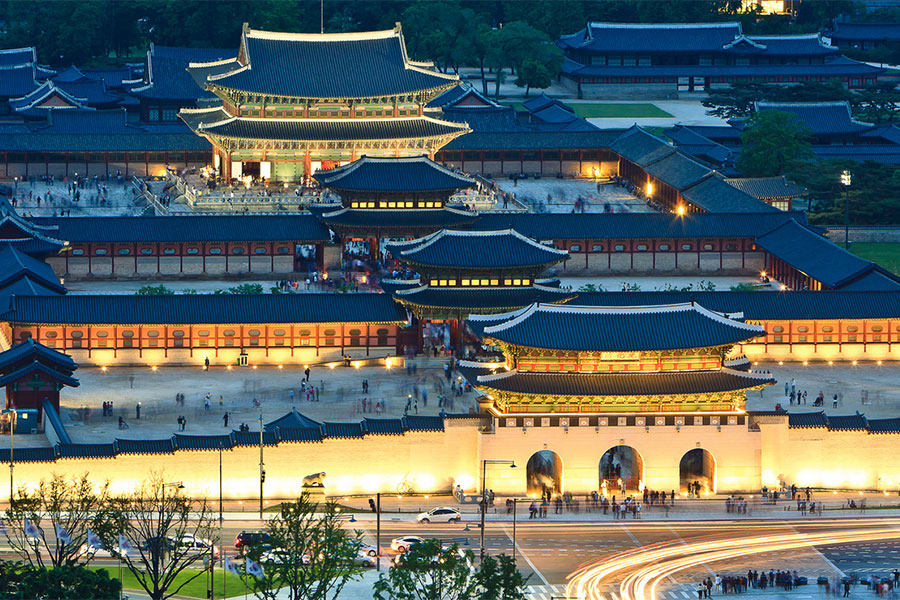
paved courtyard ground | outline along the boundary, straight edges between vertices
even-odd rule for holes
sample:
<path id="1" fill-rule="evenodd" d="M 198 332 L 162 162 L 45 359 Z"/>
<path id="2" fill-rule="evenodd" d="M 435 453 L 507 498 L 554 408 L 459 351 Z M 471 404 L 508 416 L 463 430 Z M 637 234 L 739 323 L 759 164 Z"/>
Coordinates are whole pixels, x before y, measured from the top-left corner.
<path id="1" fill-rule="evenodd" d="M 105 191 L 95 188 L 92 180 L 88 187 L 80 190 L 81 194 L 80 200 L 76 203 L 68 191 L 68 184 L 60 180 L 51 185 L 42 181 L 13 183 L 8 181 L 4 182 L 14 187 L 17 211 L 24 216 L 45 217 L 60 216 L 62 210 L 72 216 L 132 216 L 141 214 L 147 206 L 145 202 L 137 202 L 130 179 L 124 179 L 121 185 L 114 178 L 106 182 L 100 181 L 99 186 L 105 186 Z M 106 199 L 105 203 L 100 201 L 101 194 Z M 42 201 L 38 205 L 38 196 Z"/>
<path id="2" fill-rule="evenodd" d="M 574 211 L 575 202 L 580 198 L 584 201 L 584 212 L 591 213 L 603 212 L 608 204 L 612 212 L 621 213 L 656 213 L 645 201 L 634 196 L 618 185 L 606 183 L 599 184 L 593 180 L 557 179 L 553 177 L 515 181 L 506 179 L 497 180 L 497 184 L 503 191 L 514 193 L 517 199 L 528 207 L 530 212 L 545 213 L 570 213 Z"/>
<path id="3" fill-rule="evenodd" d="M 318 401 L 309 401 L 301 384 L 302 368 L 215 368 L 207 372 L 200 368 L 178 367 L 161 367 L 155 372 L 148 368 L 114 368 L 105 372 L 95 368 L 81 368 L 77 373 L 82 386 L 64 391 L 61 407 L 63 419 L 74 442 L 107 442 L 117 438 L 159 438 L 171 436 L 178 429 L 176 419 L 180 414 L 187 418 L 186 434 L 219 434 L 231 431 L 244 422 L 257 431 L 260 411 L 266 424 L 295 408 L 301 413 L 317 421 L 358 421 L 365 417 L 399 417 L 403 415 L 407 399 L 412 394 L 414 404 L 418 399 L 418 413 L 412 408 L 410 414 L 436 415 L 442 410 L 438 406 L 438 394 L 449 393 L 442 367 L 417 369 L 416 375 L 408 375 L 405 368 L 364 367 L 359 368 L 312 366 L 311 384 L 320 390 Z M 473 392 L 455 398 L 446 412 L 466 412 L 475 405 Z M 362 398 L 387 406 L 381 414 L 360 412 Z M 111 400 L 114 404 L 114 417 L 101 417 L 102 402 Z M 130 428 L 126 431 L 118 430 L 116 418 L 124 416 Z M 204 399 L 208 392 L 212 397 L 210 410 L 204 409 Z M 366 378 L 369 383 L 369 394 L 362 394 L 362 382 Z M 184 406 L 175 403 L 177 393 L 185 394 Z M 140 420 L 135 419 L 137 402 L 142 404 Z M 225 428 L 223 416 L 229 412 L 229 426 Z M 85 408 L 91 410 L 90 417 L 84 418 Z M 259 408 L 254 405 L 254 398 L 260 402 Z"/>

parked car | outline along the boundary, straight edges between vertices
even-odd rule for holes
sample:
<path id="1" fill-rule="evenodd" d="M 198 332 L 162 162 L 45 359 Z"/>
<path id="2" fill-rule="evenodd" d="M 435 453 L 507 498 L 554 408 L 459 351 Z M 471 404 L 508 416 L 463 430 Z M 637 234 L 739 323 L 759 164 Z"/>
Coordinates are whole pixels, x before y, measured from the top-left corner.
<path id="1" fill-rule="evenodd" d="M 214 545 L 210 540 L 198 537 L 192 534 L 187 533 L 177 539 L 173 538 L 169 538 L 170 543 L 177 547 L 187 549 L 187 554 L 209 554 L 211 547 L 214 561 L 219 559 L 219 548 Z"/>
<path id="2" fill-rule="evenodd" d="M 271 549 L 273 545 L 271 536 L 268 533 L 259 531 L 242 531 L 235 537 L 234 546 L 242 553 L 246 553 L 251 547 L 258 546 L 264 549 Z"/>
<path id="3" fill-rule="evenodd" d="M 429 511 L 420 513 L 417 517 L 417 522 L 422 523 L 430 523 L 431 521 L 440 522 L 459 522 L 461 519 L 461 514 L 457 509 L 446 507 L 438 507 Z"/>
<path id="4" fill-rule="evenodd" d="M 416 536 L 404 536 L 392 540 L 391 544 L 391 548 L 397 552 L 404 553 L 408 551 L 410 547 L 423 541 L 423 538 Z"/>
<path id="5" fill-rule="evenodd" d="M 289 551 L 282 549 L 272 549 L 261 554 L 259 562 L 265 565 L 266 564 L 283 565 L 291 564 L 292 556 Z M 300 561 L 301 565 L 306 565 L 310 564 L 310 557 L 306 555 L 302 555 Z"/>
<path id="6" fill-rule="evenodd" d="M 359 551 L 361 552 L 354 558 L 354 564 L 356 564 L 365 567 L 369 567 L 373 568 L 377 566 L 377 560 L 376 556 L 363 553 L 363 551 Z"/>
<path id="7" fill-rule="evenodd" d="M 358 544 L 358 548 L 360 553 L 368 556 L 373 557 L 377 556 L 378 550 L 375 546 L 367 544 L 359 540 Z"/>

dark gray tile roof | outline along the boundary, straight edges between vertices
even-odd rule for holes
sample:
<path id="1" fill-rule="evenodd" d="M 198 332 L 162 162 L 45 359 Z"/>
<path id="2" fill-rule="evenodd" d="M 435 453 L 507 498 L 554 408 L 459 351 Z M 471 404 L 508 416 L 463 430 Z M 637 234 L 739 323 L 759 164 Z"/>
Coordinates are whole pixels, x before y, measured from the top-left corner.
<path id="1" fill-rule="evenodd" d="M 893 274 L 877 266 L 873 269 L 860 277 L 840 286 L 840 291 L 873 291 L 900 290 L 900 284 L 897 279 Z"/>
<path id="2" fill-rule="evenodd" d="M 385 293 L 392 294 L 399 290 L 416 288 L 420 286 L 420 279 L 408 280 L 382 279 L 378 284 Z"/>
<path id="3" fill-rule="evenodd" d="M 333 423 L 325 422 L 323 424 L 325 436 L 329 438 L 361 438 L 365 436 L 365 431 L 362 423 Z"/>
<path id="4" fill-rule="evenodd" d="M 724 180 L 730 185 L 759 199 L 773 199 L 789 197 L 792 198 L 801 196 L 807 193 L 807 190 L 801 186 L 782 177 L 744 178 L 729 178 Z"/>
<path id="5" fill-rule="evenodd" d="M 213 83 L 226 88 L 273 95 L 313 98 L 356 98 L 402 94 L 455 85 L 458 80 L 456 76 L 444 75 L 425 67 L 408 63 L 402 35 L 398 30 L 378 32 L 335 34 L 287 34 L 246 29 L 241 39 L 250 67 L 236 69 L 229 74 L 215 77 Z"/>
<path id="6" fill-rule="evenodd" d="M 231 434 L 232 443 L 234 447 L 253 446 L 259 446 L 260 440 L 260 436 L 259 431 L 254 432 L 250 431 L 249 432 L 233 431 Z M 264 429 L 262 438 L 264 446 L 275 446 L 278 442 L 278 436 L 277 431 L 267 431 Z"/>
<path id="7" fill-rule="evenodd" d="M 38 283 L 44 288 L 49 289 L 61 294 L 65 292 L 65 288 L 59 283 L 59 278 L 48 264 L 20 251 L 17 243 L 0 243 L 0 290 L 13 280 L 25 276 Z"/>
<path id="8" fill-rule="evenodd" d="M 30 65 L 36 62 L 36 51 L 35 47 L 23 47 L 19 48 L 0 49 L 0 67 L 7 69 L 18 66 L 26 65 Z"/>
<path id="9" fill-rule="evenodd" d="M 540 121 L 546 123 L 570 123 L 574 121 L 578 121 L 580 118 L 568 109 L 563 107 L 558 104 L 551 104 L 543 108 L 532 112 L 531 117 L 532 120 Z"/>
<path id="10" fill-rule="evenodd" d="M 56 446 L 59 459 L 70 458 L 114 458 L 116 454 L 116 443 L 79 444 L 59 444 Z"/>
<path id="11" fill-rule="evenodd" d="M 539 111 L 558 102 L 558 101 L 550 97 L 544 92 L 542 91 L 539 95 L 527 100 L 522 103 L 523 108 L 531 112 Z"/>
<path id="12" fill-rule="evenodd" d="M 828 32 L 828 36 L 834 41 L 846 41 L 850 42 L 865 41 L 900 40 L 900 23 L 876 23 L 854 22 L 836 22 L 832 31 Z"/>
<path id="13" fill-rule="evenodd" d="M 889 125 L 887 126 L 876 126 L 860 135 L 861 138 L 872 139 L 878 140 L 882 143 L 884 143 L 900 145 L 900 128 L 896 125 Z"/>
<path id="14" fill-rule="evenodd" d="M 629 161 L 642 166 L 676 152 L 675 148 L 668 144 L 662 139 L 637 126 L 633 126 L 620 135 L 609 145 L 610 149 Z"/>
<path id="15" fill-rule="evenodd" d="M 711 213 L 759 213 L 774 212 L 778 210 L 748 193 L 728 184 L 726 180 L 716 172 L 711 176 L 692 186 L 682 191 L 682 196 L 691 203 Z"/>
<path id="16" fill-rule="evenodd" d="M 812 231 L 808 228 L 792 220 L 778 228 L 756 239 L 757 245 L 805 274 L 831 288 L 836 289 L 859 278 L 877 268 L 874 263 L 853 255 L 824 237 Z M 900 289 L 897 279 L 891 277 L 893 281 L 889 289 Z"/>
<path id="17" fill-rule="evenodd" d="M 405 429 L 409 431 L 420 432 L 441 432 L 445 431 L 444 420 L 441 416 L 430 416 L 408 415 L 403 418 Z"/>
<path id="18" fill-rule="evenodd" d="M 117 439 L 115 443 L 119 454 L 169 454 L 173 453 L 175 449 L 173 437 L 161 439 L 140 439 L 136 440 L 128 439 Z"/>
<path id="19" fill-rule="evenodd" d="M 397 300 L 406 305 L 461 311 L 465 313 L 487 309 L 496 310 L 512 310 L 530 305 L 535 302 L 558 303 L 569 301 L 577 295 L 571 292 L 535 286 L 521 287 L 450 288 L 421 286 L 412 290 L 401 290 L 394 295 Z"/>
<path id="20" fill-rule="evenodd" d="M 337 141 L 349 139 L 361 140 L 412 139 L 463 134 L 468 130 L 464 125 L 435 119 L 428 117 L 412 117 L 393 119 L 327 119 L 319 120 L 303 119 L 287 120 L 238 118 L 213 124 L 205 124 L 198 128 L 198 132 L 224 137 L 263 140 L 308 141 Z"/>
<path id="21" fill-rule="evenodd" d="M 330 227 L 345 227 L 370 228 L 374 230 L 385 229 L 393 229 L 408 230 L 412 228 L 429 228 L 438 229 L 468 226 L 479 218 L 479 214 L 452 208 L 411 210 L 397 209 L 387 209 L 383 210 L 343 208 L 333 212 L 323 213 L 320 217 L 322 222 Z"/>
<path id="22" fill-rule="evenodd" d="M 329 241 L 331 235 L 312 215 L 257 216 L 249 215 L 202 216 L 116 217 L 46 218 L 34 220 L 38 224 L 59 226 L 55 234 L 73 244 L 82 243 L 188 242 L 242 242 L 291 241 L 311 243 Z"/>
<path id="23" fill-rule="evenodd" d="M 15 463 L 32 462 L 55 462 L 57 458 L 57 451 L 55 447 L 38 447 L 36 448 L 14 448 L 12 455 Z M 9 464 L 10 454 L 10 449 L 0 449 L 0 462 Z"/>
<path id="24" fill-rule="evenodd" d="M 828 424 L 828 419 L 822 411 L 811 413 L 792 413 L 788 415 L 788 420 L 789 428 L 826 428 Z"/>
<path id="25" fill-rule="evenodd" d="M 306 429 L 313 428 L 317 428 L 321 429 L 322 424 L 307 417 L 292 408 L 290 412 L 269 423 L 265 424 L 264 430 L 270 431 L 276 428 L 287 429 L 294 429 L 301 428 Z"/>
<path id="26" fill-rule="evenodd" d="M 33 67 L 28 65 L 23 67 L 6 69 L 0 71 L 0 97 L 13 98 L 23 97 L 33 91 L 38 85 L 35 80 Z"/>
<path id="27" fill-rule="evenodd" d="M 860 122 L 853 118 L 848 101 L 839 102 L 782 103 L 772 102 L 755 102 L 755 111 L 773 110 L 793 115 L 798 123 L 802 125 L 814 135 L 833 135 L 854 134 L 869 131 L 873 128 L 873 124 Z"/>
<path id="28" fill-rule="evenodd" d="M 223 449 L 228 450 L 233 446 L 231 434 L 219 435 L 198 435 L 176 434 L 173 437 L 176 450 L 216 450 Z"/>
<path id="29" fill-rule="evenodd" d="M 2 318 L 19 323 L 157 324 L 250 323 L 331 323 L 354 322 L 401 323 L 407 320 L 405 311 L 387 294 L 285 294 L 229 295 L 200 294 L 151 296 L 131 295 L 84 295 L 29 297 L 16 297 L 15 310 L 3 309 Z"/>
<path id="30" fill-rule="evenodd" d="M 390 243 L 386 248 L 397 259 L 420 268 L 489 269 L 529 269 L 551 265 L 570 258 L 567 252 L 537 242 L 511 229 L 492 231 L 460 231 L 443 229 L 433 234 L 414 240 Z"/>
<path id="31" fill-rule="evenodd" d="M 767 209 L 764 213 L 718 214 L 710 213 L 690 214 L 680 217 L 670 214 L 637 214 L 633 213 L 597 214 L 483 214 L 473 225 L 474 230 L 494 230 L 512 228 L 526 236 L 540 240 L 636 239 L 661 238 L 755 238 L 771 231 L 795 217 L 793 213 Z"/>
<path id="32" fill-rule="evenodd" d="M 561 132 L 529 130 L 501 131 L 478 131 L 461 136 L 448 143 L 443 149 L 448 150 L 495 150 L 508 151 L 541 149 L 548 150 L 579 150 L 597 148 L 608 148 L 613 139 L 619 135 L 620 131 L 598 129 L 591 131 L 572 132 L 566 131 Z M 475 155 L 470 158 L 467 153 L 467 160 L 479 160 L 479 156 Z"/>
<path id="33" fill-rule="evenodd" d="M 511 345 L 554 350 L 603 352 L 652 351 L 701 348 L 736 344 L 765 334 L 764 329 L 712 312 L 695 302 L 651 307 L 590 307 L 567 304 L 535 304 L 523 311 L 508 314 L 508 319 L 484 328 L 481 337 L 499 340 Z"/>
<path id="34" fill-rule="evenodd" d="M 596 52 L 664 52 L 669 53 L 711 51 L 718 51 L 743 33 L 740 24 L 735 22 L 715 23 L 659 23 L 655 24 L 639 23 L 612 23 L 590 22 L 586 28 L 574 34 L 561 37 L 558 44 L 565 49 L 575 49 Z"/>
<path id="35" fill-rule="evenodd" d="M 851 291 L 810 291 L 760 292 L 652 292 L 578 292 L 572 304 L 603 306 L 647 306 L 694 301 L 714 311 L 731 313 L 744 312 L 745 321 L 785 320 L 874 319 L 895 319 L 900 317 L 900 292 L 892 291 L 859 292 Z"/>
<path id="36" fill-rule="evenodd" d="M 798 34 L 794 35 L 755 35 L 746 37 L 747 42 L 735 44 L 728 49 L 727 53 L 731 54 L 748 55 L 805 57 L 810 56 L 825 56 L 840 53 L 837 49 L 823 44 L 817 34 Z"/>
<path id="37" fill-rule="evenodd" d="M 181 48 L 152 45 L 148 52 L 144 84 L 133 86 L 134 94 L 139 97 L 154 100 L 193 101 L 201 97 L 212 97 L 211 93 L 207 92 L 197 84 L 187 69 L 191 62 L 208 62 L 234 58 L 237 52 L 232 49 L 215 49 Z"/>
<path id="38" fill-rule="evenodd" d="M 817 156 L 824 159 L 849 159 L 860 163 L 870 160 L 888 164 L 900 164 L 900 145 L 870 144 L 856 144 L 852 145 L 815 145 L 811 148 Z"/>
<path id="39" fill-rule="evenodd" d="M 366 418 L 364 421 L 364 427 L 366 435 L 404 435 L 405 431 L 404 423 L 402 419 L 374 419 Z"/>
<path id="40" fill-rule="evenodd" d="M 479 389 L 490 389 L 518 393 L 528 393 L 567 396 L 615 396 L 622 395 L 665 396 L 673 394 L 698 394 L 741 390 L 774 383 L 771 376 L 750 374 L 743 372 L 724 369 L 717 371 L 666 373 L 602 374 L 563 373 L 530 373 L 511 371 L 492 375 L 480 376 L 474 385 Z"/>
<path id="41" fill-rule="evenodd" d="M 471 178 L 452 171 L 430 160 L 427 156 L 387 158 L 363 156 L 355 161 L 337 168 L 316 172 L 313 177 L 323 186 L 341 191 L 406 192 L 429 191 L 448 191 L 472 187 L 476 182 Z"/>
<path id="42" fill-rule="evenodd" d="M 24 362 L 30 363 L 36 360 L 52 366 L 57 370 L 71 375 L 78 367 L 70 356 L 39 343 L 32 338 L 23 341 L 0 353 L 0 372 L 5 372 L 15 366 L 20 365 Z"/>
<path id="43" fill-rule="evenodd" d="M 699 182 L 711 173 L 710 168 L 677 151 L 669 155 L 647 165 L 644 170 L 653 177 L 667 184 L 677 190 L 682 191 Z"/>
<path id="44" fill-rule="evenodd" d="M 854 415 L 842 416 L 827 416 L 827 426 L 830 431 L 865 431 L 867 428 L 867 421 L 864 415 L 858 413 Z"/>
<path id="45" fill-rule="evenodd" d="M 45 377 L 54 382 L 72 387 L 77 387 L 80 385 L 79 381 L 70 374 L 67 369 L 59 370 L 50 365 L 35 360 L 30 363 L 25 364 L 7 372 L 2 376 L 0 376 L 0 387 L 6 386 L 16 382 L 30 375 L 33 380 L 39 380 L 46 381 Z"/>
<path id="46" fill-rule="evenodd" d="M 321 442 L 324 438 L 324 430 L 320 427 L 301 427 L 297 428 L 285 427 L 278 427 L 277 431 L 280 442 L 292 443 L 303 442 Z"/>
<path id="47" fill-rule="evenodd" d="M 875 419 L 867 419 L 868 430 L 870 434 L 896 434 L 900 433 L 900 417 L 895 418 Z"/>
<path id="48" fill-rule="evenodd" d="M 637 66 L 617 66 L 581 65 L 572 61 L 567 61 L 562 68 L 563 73 L 569 74 L 579 77 L 624 77 L 647 76 L 677 77 L 682 76 L 713 77 L 765 77 L 816 76 L 872 75 L 883 73 L 885 69 L 839 56 L 827 58 L 823 64 L 802 65 L 798 64 L 751 65 L 747 66 L 733 65 L 710 66 L 692 65 Z"/>

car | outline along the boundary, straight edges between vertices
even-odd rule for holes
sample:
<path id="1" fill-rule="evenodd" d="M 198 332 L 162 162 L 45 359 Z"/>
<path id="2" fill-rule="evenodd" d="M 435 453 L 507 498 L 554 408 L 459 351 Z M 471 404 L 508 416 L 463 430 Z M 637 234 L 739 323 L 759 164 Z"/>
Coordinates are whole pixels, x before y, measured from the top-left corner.
<path id="1" fill-rule="evenodd" d="M 213 559 L 218 561 L 219 555 L 219 549 L 208 539 L 198 537 L 190 533 L 186 533 L 177 539 L 169 537 L 170 544 L 186 550 L 185 554 L 209 554 L 212 548 Z"/>
<path id="2" fill-rule="evenodd" d="M 259 531 L 241 531 L 236 537 L 234 543 L 235 548 L 244 553 L 252 547 L 257 546 L 267 549 L 271 549 L 273 545 L 271 536 L 268 533 Z"/>
<path id="3" fill-rule="evenodd" d="M 438 507 L 429 511 L 418 514 L 416 518 L 418 523 L 430 523 L 431 521 L 440 522 L 459 522 L 461 519 L 461 514 L 457 509 L 446 507 Z"/>
<path id="4" fill-rule="evenodd" d="M 288 565 L 292 563 L 292 556 L 289 551 L 282 549 L 272 549 L 261 554 L 259 562 L 263 564 L 282 565 Z M 306 555 L 302 555 L 300 561 L 300 563 L 305 566 L 310 564 L 310 557 Z"/>
<path id="5" fill-rule="evenodd" d="M 88 561 L 97 558 L 121 558 L 123 554 L 117 546 L 111 549 L 105 548 L 97 548 L 83 544 L 79 550 L 79 555 Z"/>
<path id="6" fill-rule="evenodd" d="M 404 536 L 392 540 L 391 544 L 391 548 L 397 552 L 404 553 L 408 551 L 410 547 L 423 541 L 423 538 L 416 536 Z"/>
<path id="7" fill-rule="evenodd" d="M 373 555 L 366 554 L 362 551 L 354 558 L 354 564 L 365 567 L 376 567 L 378 559 Z"/>
<path id="8" fill-rule="evenodd" d="M 378 550 L 375 546 L 367 544 L 361 541 L 357 541 L 359 553 L 372 557 L 377 556 Z"/>

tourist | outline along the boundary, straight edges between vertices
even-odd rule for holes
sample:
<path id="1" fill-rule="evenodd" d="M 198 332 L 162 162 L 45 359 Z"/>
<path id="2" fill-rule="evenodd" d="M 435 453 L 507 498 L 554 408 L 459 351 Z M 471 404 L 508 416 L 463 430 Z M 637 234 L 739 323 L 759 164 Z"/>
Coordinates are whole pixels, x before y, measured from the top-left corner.
<path id="1" fill-rule="evenodd" d="M 228 428 L 230 416 L 228 412 L 225 412 L 223 416 L 224 426 L 226 428 Z"/>
<path id="2" fill-rule="evenodd" d="M 205 412 L 210 410 L 211 402 L 211 395 L 207 394 L 204 400 L 204 408 Z"/>
<path id="3" fill-rule="evenodd" d="M 140 420 L 141 416 L 142 403 L 139 401 L 136 405 L 135 409 L 136 413 L 136 420 Z"/>
<path id="4" fill-rule="evenodd" d="M 129 429 L 129 425 L 125 422 L 124 417 L 120 416 L 118 419 L 118 427 L 120 430 Z"/>

